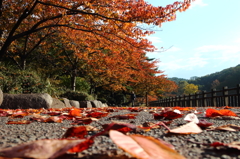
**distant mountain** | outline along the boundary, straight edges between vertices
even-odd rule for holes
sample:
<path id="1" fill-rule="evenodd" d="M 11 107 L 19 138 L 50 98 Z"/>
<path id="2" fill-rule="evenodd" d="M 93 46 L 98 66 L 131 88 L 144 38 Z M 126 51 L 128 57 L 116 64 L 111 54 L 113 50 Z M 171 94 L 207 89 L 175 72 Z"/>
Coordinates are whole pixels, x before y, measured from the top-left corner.
<path id="1" fill-rule="evenodd" d="M 178 84 L 180 81 L 188 81 L 188 79 L 181 78 L 175 77 L 170 77 L 172 78 L 167 78 L 172 81 L 173 81 Z"/>
<path id="2" fill-rule="evenodd" d="M 214 73 L 200 77 L 195 77 L 189 80 L 184 79 L 175 77 L 171 78 L 168 79 L 174 81 L 177 83 L 182 80 L 199 86 L 199 89 L 202 90 L 210 91 L 212 88 L 216 88 L 218 90 L 225 86 L 228 86 L 228 88 L 235 87 L 238 85 L 236 84 L 240 84 L 240 63 L 239 65 L 225 69 L 219 72 Z"/>

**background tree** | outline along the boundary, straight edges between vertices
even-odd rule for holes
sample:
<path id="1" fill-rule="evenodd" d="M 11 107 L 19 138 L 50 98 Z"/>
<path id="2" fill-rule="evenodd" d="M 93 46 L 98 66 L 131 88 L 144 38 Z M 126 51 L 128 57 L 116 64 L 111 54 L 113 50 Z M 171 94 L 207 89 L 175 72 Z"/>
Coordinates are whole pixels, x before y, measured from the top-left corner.
<path id="1" fill-rule="evenodd" d="M 180 81 L 178 84 L 177 96 L 178 95 L 183 95 L 185 90 L 184 91 L 185 87 L 189 84 L 187 81 Z"/>
<path id="2" fill-rule="evenodd" d="M 187 84 L 184 88 L 184 94 L 193 94 L 197 92 L 198 92 L 198 86 L 193 84 Z"/>
<path id="3" fill-rule="evenodd" d="M 211 85 L 212 87 L 210 88 L 215 89 L 220 85 L 220 83 L 217 79 L 213 81 Z"/>

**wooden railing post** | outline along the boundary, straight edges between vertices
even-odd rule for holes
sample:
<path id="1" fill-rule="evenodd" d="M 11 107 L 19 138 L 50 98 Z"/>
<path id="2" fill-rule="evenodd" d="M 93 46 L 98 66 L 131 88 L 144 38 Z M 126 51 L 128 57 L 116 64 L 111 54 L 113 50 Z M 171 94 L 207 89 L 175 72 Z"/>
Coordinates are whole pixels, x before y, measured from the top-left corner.
<path id="1" fill-rule="evenodd" d="M 238 106 L 239 108 L 240 104 L 240 84 L 237 85 L 237 91 L 236 89 L 237 93 L 237 102 L 236 106 Z"/>
<path id="2" fill-rule="evenodd" d="M 193 98 L 192 94 L 189 94 L 189 106 L 192 107 L 193 107 Z"/>
<path id="3" fill-rule="evenodd" d="M 217 106 L 216 97 L 216 89 L 212 89 L 211 92 L 211 106 Z"/>
<path id="4" fill-rule="evenodd" d="M 202 106 L 205 107 L 207 106 L 206 95 L 206 91 L 202 91 Z"/>
<path id="5" fill-rule="evenodd" d="M 181 106 L 181 96 L 179 94 L 177 101 L 178 99 L 178 106 Z"/>
<path id="6" fill-rule="evenodd" d="M 199 105 L 199 93 L 197 93 L 199 92 L 195 93 L 195 106 L 198 107 Z"/>
<path id="7" fill-rule="evenodd" d="M 224 87 L 223 88 L 223 93 L 224 105 L 222 106 L 228 106 L 228 95 L 227 97 L 228 93 L 228 89 L 227 91 L 228 87 L 226 86 Z"/>

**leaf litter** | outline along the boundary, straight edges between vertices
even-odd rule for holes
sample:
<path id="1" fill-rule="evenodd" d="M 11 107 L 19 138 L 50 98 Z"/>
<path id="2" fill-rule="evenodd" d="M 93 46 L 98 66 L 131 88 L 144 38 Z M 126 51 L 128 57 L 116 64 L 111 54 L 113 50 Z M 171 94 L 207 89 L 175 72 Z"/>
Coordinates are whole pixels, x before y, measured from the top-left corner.
<path id="1" fill-rule="evenodd" d="M 185 158 L 175 150 L 174 146 L 162 139 L 156 138 L 149 136 L 140 135 L 140 131 L 149 131 L 152 129 L 161 129 L 162 131 L 167 130 L 165 134 L 186 135 L 203 133 L 202 129 L 211 130 L 239 131 L 240 127 L 236 125 L 230 124 L 216 127 L 212 127 L 213 123 L 209 122 L 206 118 L 219 120 L 217 117 L 228 117 L 230 121 L 233 117 L 238 118 L 237 114 L 233 112 L 229 108 L 218 110 L 208 108 L 205 113 L 206 119 L 200 119 L 199 121 L 195 114 L 201 114 L 194 108 L 183 108 L 179 107 L 171 108 L 154 108 L 154 112 L 149 109 L 149 113 L 152 114 L 156 122 L 146 122 L 142 125 L 135 125 L 130 123 L 113 121 L 109 124 L 102 125 L 102 130 L 88 125 L 93 122 L 97 122 L 103 117 L 105 117 L 122 120 L 129 119 L 133 120 L 138 114 L 128 114 L 108 117 L 108 115 L 119 110 L 128 110 L 131 112 L 135 112 L 148 111 L 147 109 L 137 108 L 115 108 L 98 108 L 89 110 L 85 109 L 70 108 L 62 109 L 54 109 L 48 110 L 42 109 L 36 110 L 32 109 L 26 110 L 9 110 L 0 109 L 0 117 L 19 118 L 30 116 L 29 120 L 7 121 L 6 124 L 30 124 L 33 122 L 45 122 L 62 123 L 63 120 L 70 120 L 74 126 L 67 129 L 62 138 L 56 139 L 46 139 L 33 141 L 17 145 L 17 146 L 6 148 L 0 150 L 0 156 L 4 157 L 25 158 L 39 158 L 39 156 L 43 156 L 47 158 L 56 158 L 64 154 L 81 152 L 87 149 L 93 145 L 95 137 L 108 134 L 115 144 L 126 152 L 137 158 L 142 158 L 145 156 L 152 159 L 161 157 L 166 158 Z M 216 141 L 210 144 L 202 144 L 217 147 L 228 147 L 240 150 L 239 142 L 224 143 Z M 167 126 L 174 122 L 175 119 L 186 121 L 187 123 L 178 127 L 171 129 Z M 92 136 L 87 133 L 91 131 L 97 132 Z M 46 116 L 39 115 L 41 114 L 46 114 Z"/>

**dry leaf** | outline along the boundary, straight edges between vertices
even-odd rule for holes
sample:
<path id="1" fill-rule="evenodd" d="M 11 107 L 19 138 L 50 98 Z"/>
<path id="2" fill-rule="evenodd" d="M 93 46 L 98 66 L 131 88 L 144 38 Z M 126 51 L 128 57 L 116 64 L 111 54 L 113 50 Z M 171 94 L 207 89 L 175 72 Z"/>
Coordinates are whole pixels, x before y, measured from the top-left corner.
<path id="1" fill-rule="evenodd" d="M 167 132 L 170 132 L 168 133 L 183 134 L 197 134 L 202 132 L 202 130 L 197 124 L 193 122 L 190 122 L 177 128 L 173 129 Z"/>
<path id="2" fill-rule="evenodd" d="M 187 114 L 184 119 L 186 121 L 193 122 L 197 124 L 199 123 L 199 119 L 198 118 L 194 113 L 189 113 L 191 114 Z"/>
<path id="3" fill-rule="evenodd" d="M 217 127 L 212 127 L 209 129 L 207 130 L 218 130 L 233 131 L 239 131 L 240 130 L 240 126 L 239 126 L 232 124 L 227 124 L 229 125 L 225 125 Z"/>
<path id="4" fill-rule="evenodd" d="M 81 139 L 76 140 L 64 139 L 51 139 L 49 140 L 40 140 L 34 141 L 27 143 L 21 144 L 14 147 L 7 148 L 0 150 L 0 153 L 4 155 L 1 156 L 12 158 L 18 158 L 16 157 L 25 158 L 55 158 L 65 153 L 70 149 L 76 145 L 86 140 L 79 140 Z"/>
<path id="5" fill-rule="evenodd" d="M 164 142 L 163 143 L 159 140 L 152 137 L 150 137 L 139 135 L 132 135 L 128 136 L 114 130 L 111 130 L 109 134 L 114 143 L 118 145 L 120 148 L 129 153 L 133 156 L 140 159 L 185 159 L 185 157 L 181 155 L 174 150 L 172 149 Z"/>
<path id="6" fill-rule="evenodd" d="M 217 117 L 212 117 L 212 119 L 216 119 L 225 120 L 240 120 L 240 117 L 232 116 L 215 116 Z"/>

